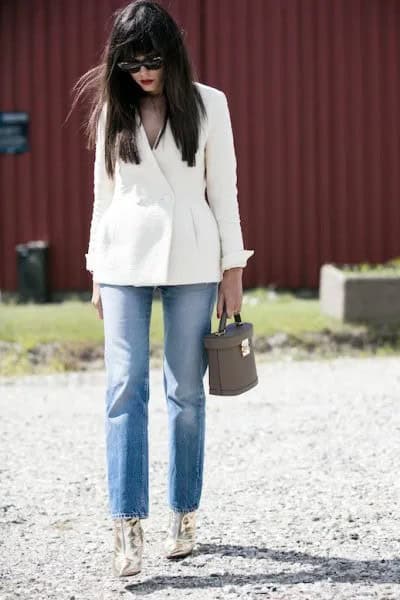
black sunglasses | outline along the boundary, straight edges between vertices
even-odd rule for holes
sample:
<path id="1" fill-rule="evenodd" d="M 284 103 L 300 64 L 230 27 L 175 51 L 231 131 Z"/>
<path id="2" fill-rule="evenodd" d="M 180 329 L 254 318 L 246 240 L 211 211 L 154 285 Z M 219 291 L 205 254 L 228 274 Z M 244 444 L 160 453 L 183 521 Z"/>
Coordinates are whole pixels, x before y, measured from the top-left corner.
<path id="1" fill-rule="evenodd" d="M 117 66 L 123 71 L 136 73 L 140 71 L 141 66 L 145 66 L 148 70 L 156 70 L 160 69 L 163 63 L 163 59 L 160 55 L 146 59 L 142 60 L 143 61 L 136 60 L 129 62 L 126 61 L 117 63 Z"/>

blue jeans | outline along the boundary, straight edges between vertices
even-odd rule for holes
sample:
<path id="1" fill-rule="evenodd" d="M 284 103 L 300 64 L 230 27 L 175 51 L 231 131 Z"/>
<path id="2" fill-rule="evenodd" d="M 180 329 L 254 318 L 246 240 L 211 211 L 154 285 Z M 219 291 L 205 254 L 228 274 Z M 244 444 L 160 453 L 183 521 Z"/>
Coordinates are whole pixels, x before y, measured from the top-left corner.
<path id="1" fill-rule="evenodd" d="M 146 519 L 149 514 L 148 415 L 149 391 L 149 332 L 154 286 L 111 285 L 100 283 L 100 292 L 103 310 L 105 364 L 106 368 L 105 431 L 109 506 L 112 518 L 137 516 Z M 169 453 L 168 480 L 168 503 L 175 512 L 189 512 L 199 507 L 203 477 L 205 425 L 205 393 L 203 379 L 209 363 L 202 337 L 211 331 L 211 319 L 217 297 L 218 281 L 205 283 L 158 286 L 162 299 L 164 330 L 163 380 L 168 413 Z"/>

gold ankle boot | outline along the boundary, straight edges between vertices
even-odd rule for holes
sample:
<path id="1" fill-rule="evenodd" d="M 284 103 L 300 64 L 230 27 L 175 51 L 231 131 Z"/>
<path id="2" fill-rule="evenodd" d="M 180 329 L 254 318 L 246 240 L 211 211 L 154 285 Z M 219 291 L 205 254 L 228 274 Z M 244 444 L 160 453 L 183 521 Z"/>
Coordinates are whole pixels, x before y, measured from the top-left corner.
<path id="1" fill-rule="evenodd" d="M 135 575 L 141 571 L 142 561 L 143 542 L 144 536 L 140 520 L 137 516 L 130 518 L 124 518 L 114 519 L 114 545 L 113 570 L 115 575 L 121 577 Z"/>
<path id="2" fill-rule="evenodd" d="M 164 549 L 166 558 L 171 558 L 182 557 L 190 554 L 195 544 L 196 522 L 196 512 L 194 511 L 183 513 L 178 513 L 171 510 L 170 514 L 167 538 L 164 543 Z"/>

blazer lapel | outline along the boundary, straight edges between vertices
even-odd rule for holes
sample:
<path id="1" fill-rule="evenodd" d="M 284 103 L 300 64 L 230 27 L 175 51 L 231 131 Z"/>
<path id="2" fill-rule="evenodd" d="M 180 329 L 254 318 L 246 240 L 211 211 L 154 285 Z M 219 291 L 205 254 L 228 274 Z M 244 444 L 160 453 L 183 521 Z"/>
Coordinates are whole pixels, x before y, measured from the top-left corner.
<path id="1" fill-rule="evenodd" d="M 157 159 L 157 149 L 152 149 L 142 122 L 138 116 L 138 133 L 140 140 L 140 147 L 142 148 L 143 158 L 149 160 L 153 167 L 156 175 L 161 178 L 164 184 L 167 185 L 172 198 L 176 197 L 174 191 L 170 183 L 160 165 Z M 164 141 L 166 145 L 166 151 L 168 151 L 168 146 L 171 142 L 171 137 L 173 142 L 174 142 L 168 118 L 164 135 Z M 160 128 L 159 135 L 161 130 Z"/>

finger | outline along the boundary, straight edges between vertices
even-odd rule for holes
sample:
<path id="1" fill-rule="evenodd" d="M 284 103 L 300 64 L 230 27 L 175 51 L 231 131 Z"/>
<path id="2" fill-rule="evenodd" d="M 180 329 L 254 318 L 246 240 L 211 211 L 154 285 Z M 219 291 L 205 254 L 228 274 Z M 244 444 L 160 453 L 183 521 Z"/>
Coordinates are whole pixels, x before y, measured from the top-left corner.
<path id="1" fill-rule="evenodd" d="M 217 318 L 221 318 L 224 304 L 224 294 L 222 293 L 220 293 L 218 298 L 217 309 Z"/>

